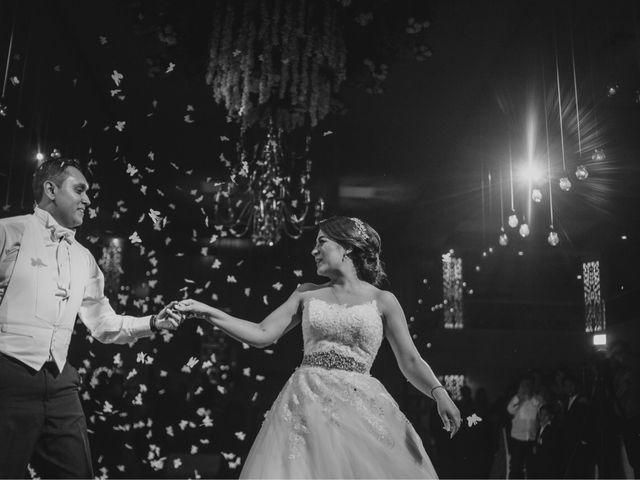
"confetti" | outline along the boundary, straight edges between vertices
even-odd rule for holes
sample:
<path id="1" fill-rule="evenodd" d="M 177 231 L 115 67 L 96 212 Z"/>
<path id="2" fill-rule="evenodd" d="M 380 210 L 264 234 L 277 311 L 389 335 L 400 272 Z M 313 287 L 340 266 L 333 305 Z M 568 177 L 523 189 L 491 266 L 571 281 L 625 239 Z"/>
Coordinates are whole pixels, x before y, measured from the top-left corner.
<path id="1" fill-rule="evenodd" d="M 126 173 L 131 176 L 134 176 L 137 172 L 138 174 L 138 169 L 132 165 L 128 163 Z"/>
<path id="2" fill-rule="evenodd" d="M 196 357 L 190 357 L 190 358 L 186 364 L 185 366 L 190 367 L 188 368 L 193 368 L 199 361 Z"/>
<path id="3" fill-rule="evenodd" d="M 480 417 L 475 413 L 474 413 L 470 416 L 466 417 L 467 422 L 469 427 L 471 427 L 482 421 L 482 418 Z"/>
<path id="4" fill-rule="evenodd" d="M 130 240 L 132 244 L 137 244 L 142 242 L 141 238 L 140 237 L 136 231 L 135 231 L 129 236 L 129 240 Z"/>
<path id="5" fill-rule="evenodd" d="M 120 73 L 118 71 L 114 70 L 111 76 L 111 77 L 116 85 L 116 86 L 120 86 L 120 82 L 123 80 L 124 76 Z"/>
<path id="6" fill-rule="evenodd" d="M 202 421 L 202 425 L 206 427 L 212 427 L 213 425 L 213 420 L 209 417 L 208 413 L 203 419 Z"/>

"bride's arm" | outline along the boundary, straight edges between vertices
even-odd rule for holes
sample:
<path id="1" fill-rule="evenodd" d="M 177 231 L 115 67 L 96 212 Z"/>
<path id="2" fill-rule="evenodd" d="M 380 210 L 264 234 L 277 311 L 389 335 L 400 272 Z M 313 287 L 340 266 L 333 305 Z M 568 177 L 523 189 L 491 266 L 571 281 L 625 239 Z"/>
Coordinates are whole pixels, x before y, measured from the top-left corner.
<path id="1" fill-rule="evenodd" d="M 221 310 L 192 299 L 183 300 L 177 303 L 174 308 L 181 313 L 202 318 L 214 326 L 219 328 L 233 338 L 257 348 L 264 348 L 272 344 L 293 327 L 300 322 L 300 316 L 303 286 L 297 288 L 288 299 L 261 322 L 257 323 L 234 317 Z"/>
<path id="2" fill-rule="evenodd" d="M 385 322 L 385 335 L 391 346 L 401 371 L 410 383 L 420 391 L 435 400 L 438 406 L 438 411 L 442 419 L 445 429 L 450 432 L 452 437 L 460 427 L 461 420 L 460 412 L 438 380 L 431 368 L 420 355 L 410 335 L 404 313 L 401 306 L 395 296 L 391 292 L 382 291 L 377 302 Z"/>

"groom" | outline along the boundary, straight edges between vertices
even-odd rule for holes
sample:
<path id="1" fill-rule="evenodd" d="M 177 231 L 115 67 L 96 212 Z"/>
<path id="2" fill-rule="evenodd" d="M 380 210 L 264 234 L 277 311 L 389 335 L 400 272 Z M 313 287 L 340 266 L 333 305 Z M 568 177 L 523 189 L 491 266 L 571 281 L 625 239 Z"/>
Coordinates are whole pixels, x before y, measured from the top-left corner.
<path id="1" fill-rule="evenodd" d="M 79 397 L 80 378 L 76 369 L 67 363 L 67 354 L 77 315 L 96 339 L 104 343 L 128 343 L 160 329 L 176 329 L 182 317 L 167 306 L 156 315 L 137 317 L 116 314 L 104 294 L 104 277 L 91 253 L 74 238 L 75 228 L 81 225 L 90 200 L 87 193 L 89 186 L 77 162 L 65 159 L 49 159 L 36 170 L 33 179 L 33 193 L 37 204 L 33 214 L 0 219 L 0 478 L 24 478 L 30 461 L 41 477 L 60 478 L 94 478 L 85 419 Z"/>

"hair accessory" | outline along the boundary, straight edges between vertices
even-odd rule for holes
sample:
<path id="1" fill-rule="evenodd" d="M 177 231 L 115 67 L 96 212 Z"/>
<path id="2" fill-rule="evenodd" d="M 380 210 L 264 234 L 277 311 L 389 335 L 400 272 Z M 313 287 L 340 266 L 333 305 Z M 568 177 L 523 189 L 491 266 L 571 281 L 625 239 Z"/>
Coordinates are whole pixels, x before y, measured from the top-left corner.
<path id="1" fill-rule="evenodd" d="M 350 217 L 350 219 L 354 222 L 356 231 L 356 235 L 362 239 L 362 240 L 366 240 L 370 239 L 363 221 L 358 218 L 354 217 Z"/>

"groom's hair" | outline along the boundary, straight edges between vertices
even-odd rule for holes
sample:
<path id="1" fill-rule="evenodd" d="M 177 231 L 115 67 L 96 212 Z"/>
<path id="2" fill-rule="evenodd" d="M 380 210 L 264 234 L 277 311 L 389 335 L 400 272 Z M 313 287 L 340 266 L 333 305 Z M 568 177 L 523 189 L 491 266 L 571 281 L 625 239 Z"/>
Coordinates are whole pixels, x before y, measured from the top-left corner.
<path id="1" fill-rule="evenodd" d="M 43 162 L 36 170 L 33 175 L 32 184 L 32 189 L 35 203 L 39 203 L 42 199 L 44 191 L 44 181 L 53 181 L 58 187 L 62 184 L 69 174 L 66 167 L 74 167 L 82 172 L 79 162 L 75 159 L 63 158 L 52 158 Z"/>

